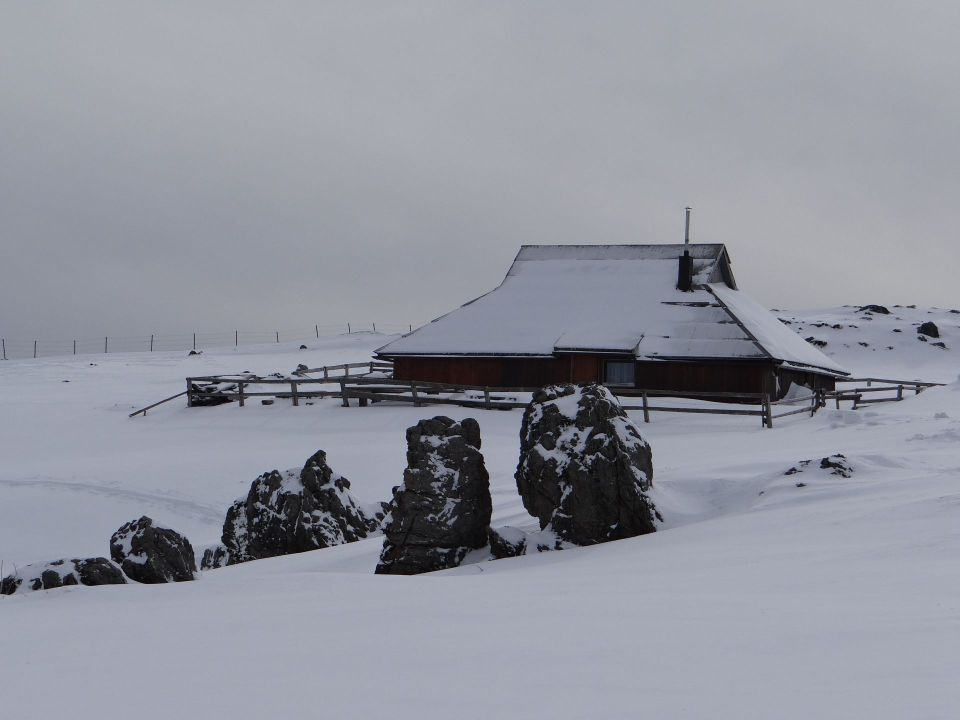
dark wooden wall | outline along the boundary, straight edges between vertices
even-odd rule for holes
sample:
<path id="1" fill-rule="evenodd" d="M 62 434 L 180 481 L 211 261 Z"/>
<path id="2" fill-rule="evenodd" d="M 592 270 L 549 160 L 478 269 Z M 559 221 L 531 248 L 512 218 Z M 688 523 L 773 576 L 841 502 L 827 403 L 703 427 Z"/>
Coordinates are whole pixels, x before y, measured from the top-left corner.
<path id="1" fill-rule="evenodd" d="M 554 383 L 602 381 L 605 357 L 593 355 L 566 355 L 553 358 L 477 358 L 459 357 L 435 358 L 395 357 L 394 374 L 397 379 L 493 387 L 538 387 Z M 774 372 L 779 378 L 780 394 L 785 393 L 790 383 L 799 383 L 811 388 L 834 389 L 834 379 L 818 374 L 778 369 L 769 361 L 708 361 L 698 362 L 638 361 L 635 384 L 637 388 L 698 392 L 777 393 L 773 382 Z"/>

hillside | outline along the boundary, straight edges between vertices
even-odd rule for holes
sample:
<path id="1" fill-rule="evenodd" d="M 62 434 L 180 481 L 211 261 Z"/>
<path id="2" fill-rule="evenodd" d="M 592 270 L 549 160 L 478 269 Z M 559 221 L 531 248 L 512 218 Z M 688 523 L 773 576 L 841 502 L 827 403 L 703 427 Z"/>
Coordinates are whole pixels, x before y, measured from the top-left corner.
<path id="1" fill-rule="evenodd" d="M 664 532 L 589 548 L 476 564 L 424 577 L 373 576 L 382 538 L 207 572 L 196 583 L 63 589 L 0 598 L 5 717 L 46 718 L 57 711 L 88 719 L 134 712 L 141 718 L 365 717 L 424 718 L 554 717 L 787 718 L 947 718 L 960 706 L 960 577 L 955 570 L 960 544 L 960 386 L 957 382 L 960 316 L 956 311 L 889 306 L 890 315 L 851 307 L 776 314 L 857 375 L 950 382 L 902 402 L 794 416 L 765 431 L 756 418 L 659 414 L 640 429 L 654 449 L 654 498 L 665 519 Z M 102 355 L 1 363 L 0 557 L 6 573 L 14 563 L 104 554 L 110 533 L 143 513 L 184 532 L 197 548 L 217 541 L 226 508 L 264 470 L 297 466 L 320 447 L 363 501 L 387 500 L 404 467 L 404 429 L 430 413 L 478 419 L 494 502 L 494 523 L 533 528 L 514 486 L 521 412 L 387 406 L 343 409 L 337 402 L 192 408 L 172 403 L 133 420 L 128 412 L 181 390 L 184 376 L 245 370 L 262 373 L 363 359 L 390 336 L 360 334 L 320 339 L 307 350 L 285 345 L 206 352 Z M 854 470 L 848 479 L 818 468 L 820 458 L 842 452 Z M 930 320 L 939 327 L 940 339 L 918 340 L 917 325 Z M 815 460 L 796 474 L 784 474 L 803 460 Z"/>

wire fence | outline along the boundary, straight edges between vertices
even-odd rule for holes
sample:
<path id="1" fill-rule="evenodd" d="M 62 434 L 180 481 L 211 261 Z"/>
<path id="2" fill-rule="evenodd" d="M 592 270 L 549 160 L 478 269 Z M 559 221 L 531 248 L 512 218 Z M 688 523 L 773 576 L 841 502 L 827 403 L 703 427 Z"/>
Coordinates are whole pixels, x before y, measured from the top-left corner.
<path id="1" fill-rule="evenodd" d="M 332 335 L 376 332 L 388 334 L 408 332 L 412 330 L 412 325 L 369 323 L 340 323 L 336 324 L 318 324 L 294 328 L 262 330 L 203 331 L 184 333 L 157 333 L 138 335 L 112 335 L 93 338 L 89 337 L 70 339 L 46 339 L 0 338 L 0 360 L 73 355 L 103 354 L 126 352 L 197 351 L 210 348 L 236 347 L 272 343 L 297 342 L 303 343 Z"/>

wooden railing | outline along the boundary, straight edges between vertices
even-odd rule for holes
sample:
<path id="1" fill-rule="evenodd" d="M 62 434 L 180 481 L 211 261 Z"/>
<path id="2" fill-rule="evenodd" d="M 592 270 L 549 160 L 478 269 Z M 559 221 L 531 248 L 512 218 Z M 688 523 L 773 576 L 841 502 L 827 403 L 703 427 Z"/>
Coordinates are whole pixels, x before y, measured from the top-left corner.
<path id="1" fill-rule="evenodd" d="M 856 387 L 839 389 L 826 393 L 826 398 L 834 400 L 838 410 L 842 401 L 851 401 L 853 410 L 862 405 L 883 402 L 903 401 L 905 391 L 912 391 L 915 396 L 931 387 L 941 386 L 945 383 L 918 381 L 895 380 L 869 377 L 837 379 L 837 384 L 854 384 Z M 878 394 L 883 392 L 884 396 L 864 398 L 864 395 Z"/>
<path id="2" fill-rule="evenodd" d="M 513 409 L 527 407 L 529 400 L 518 395 L 536 392 L 538 387 L 495 387 L 392 379 L 392 363 L 373 361 L 301 369 L 287 377 L 260 377 L 247 374 L 189 377 L 185 391 L 131 413 L 132 417 L 186 394 L 189 407 L 213 399 L 237 402 L 242 408 L 250 397 L 290 399 L 295 407 L 304 399 L 323 398 L 339 398 L 345 408 L 354 400 L 361 406 L 379 402 L 411 403 L 416 407 L 428 405 L 450 405 L 487 409 Z M 814 414 L 830 399 L 835 399 L 838 409 L 842 400 L 852 400 L 854 408 L 867 403 L 903 400 L 905 389 L 918 394 L 926 388 L 943 384 L 923 381 L 900 381 L 875 378 L 849 378 L 836 382 L 865 385 L 831 391 L 816 391 L 797 397 L 774 399 L 767 393 L 747 393 L 659 390 L 609 386 L 610 392 L 622 399 L 625 410 L 642 410 L 644 422 L 651 422 L 651 413 L 660 412 L 760 417 L 763 427 L 772 428 L 774 420 L 802 413 Z M 696 406 L 665 403 L 665 398 L 701 401 L 714 404 Z M 890 396 L 863 399 L 863 394 L 894 393 Z M 282 390 L 271 386 L 283 386 Z"/>

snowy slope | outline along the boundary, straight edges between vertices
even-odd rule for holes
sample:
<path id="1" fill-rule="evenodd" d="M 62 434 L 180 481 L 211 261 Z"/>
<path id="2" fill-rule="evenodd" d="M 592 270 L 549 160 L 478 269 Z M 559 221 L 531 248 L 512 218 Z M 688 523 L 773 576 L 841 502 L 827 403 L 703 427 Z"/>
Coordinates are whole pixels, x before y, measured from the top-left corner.
<path id="1" fill-rule="evenodd" d="M 960 576 L 955 569 L 960 543 L 960 387 L 954 383 L 900 403 L 796 416 L 763 431 L 755 419 L 661 414 L 641 428 L 654 449 L 656 503 L 666 517 L 666 531 L 604 546 L 474 565 L 435 575 L 405 578 L 372 575 L 381 539 L 207 572 L 194 584 L 66 589 L 0 598 L 4 718 L 48 718 L 55 706 L 78 718 L 107 718 L 135 707 L 139 718 L 391 717 L 716 718 L 950 718 L 960 706 Z M 322 447 L 362 501 L 385 499 L 402 476 L 405 428 L 430 413 L 479 419 L 494 498 L 494 524 L 533 525 L 519 503 L 512 475 L 517 460 L 520 412 L 388 406 L 342 409 L 337 402 L 185 408 L 175 402 L 131 420 L 128 411 L 179 391 L 187 374 L 289 371 L 302 361 L 311 366 L 363 359 L 389 337 L 361 335 L 320 340 L 308 351 L 275 346 L 186 357 L 180 353 L 0 363 L 0 555 L 5 567 L 58 557 L 106 554 L 110 532 L 143 513 L 186 533 L 196 547 L 216 541 L 227 505 L 263 470 L 294 466 Z M 817 313 L 778 313 L 827 343 L 824 351 L 858 374 L 955 381 L 958 314 L 920 309 L 867 320 L 852 307 Z M 845 453 L 855 469 L 850 479 L 815 469 L 784 476 L 798 461 Z M 929 318 L 941 326 L 947 350 L 917 340 L 914 324 Z"/>

